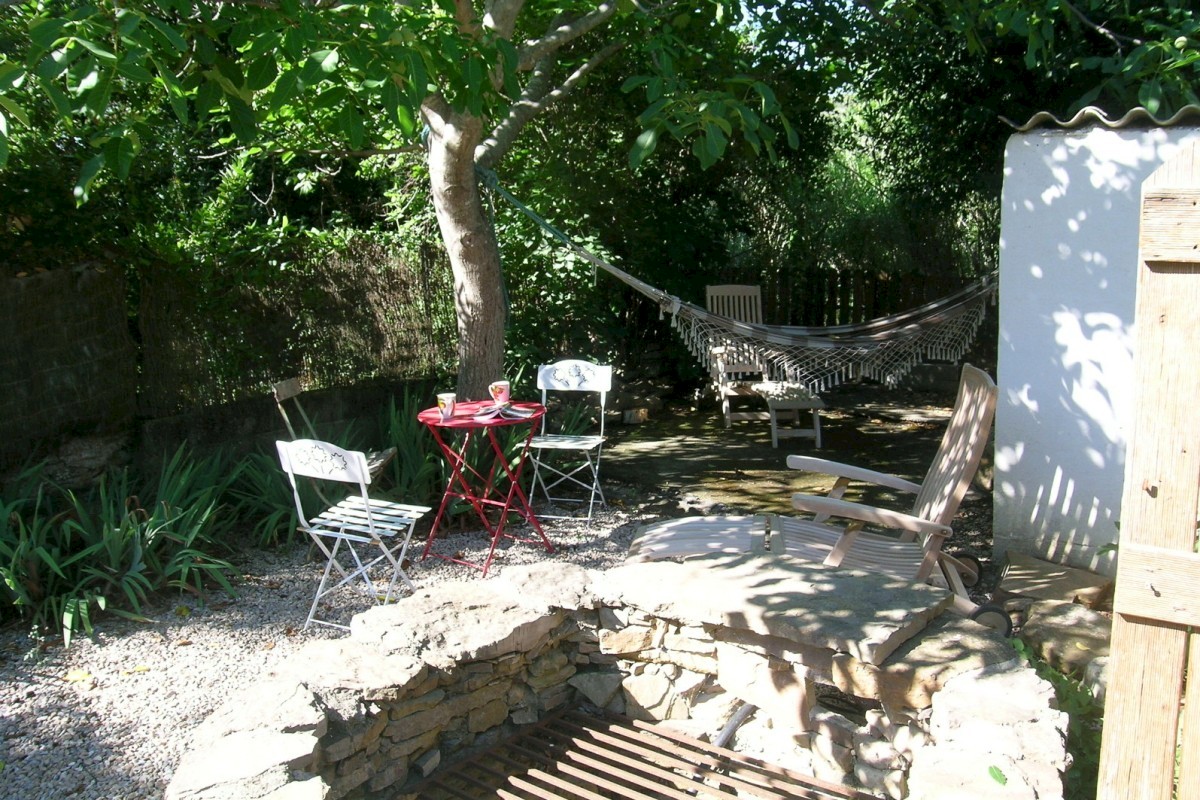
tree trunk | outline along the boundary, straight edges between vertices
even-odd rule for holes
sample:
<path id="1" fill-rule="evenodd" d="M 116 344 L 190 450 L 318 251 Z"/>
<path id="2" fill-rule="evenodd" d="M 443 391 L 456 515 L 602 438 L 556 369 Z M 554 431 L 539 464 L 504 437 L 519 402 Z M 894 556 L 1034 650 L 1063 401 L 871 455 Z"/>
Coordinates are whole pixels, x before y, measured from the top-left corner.
<path id="1" fill-rule="evenodd" d="M 455 113 L 446 107 L 427 103 L 423 110 L 430 127 L 428 158 L 432 194 L 439 226 L 453 271 L 458 333 L 459 366 L 457 392 L 461 399 L 486 399 L 488 384 L 503 377 L 505 313 L 498 244 L 494 229 L 485 214 L 474 169 L 474 151 L 482 136 L 482 124 L 478 118 Z"/>

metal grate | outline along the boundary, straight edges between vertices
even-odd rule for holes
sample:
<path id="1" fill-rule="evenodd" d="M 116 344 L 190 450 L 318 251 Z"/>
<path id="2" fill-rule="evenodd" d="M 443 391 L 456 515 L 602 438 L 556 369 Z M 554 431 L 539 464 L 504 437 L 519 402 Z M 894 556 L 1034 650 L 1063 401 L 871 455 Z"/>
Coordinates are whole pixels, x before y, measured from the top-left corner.
<path id="1" fill-rule="evenodd" d="M 467 761 L 446 766 L 418 788 L 415 795 L 422 800 L 481 800 L 486 797 L 507 800 L 562 798 L 585 800 L 654 800 L 658 798 L 677 800 L 736 797 L 775 800 L 846 798 L 867 800 L 869 795 L 807 776 L 649 724 L 619 717 L 570 711 L 547 719 Z"/>

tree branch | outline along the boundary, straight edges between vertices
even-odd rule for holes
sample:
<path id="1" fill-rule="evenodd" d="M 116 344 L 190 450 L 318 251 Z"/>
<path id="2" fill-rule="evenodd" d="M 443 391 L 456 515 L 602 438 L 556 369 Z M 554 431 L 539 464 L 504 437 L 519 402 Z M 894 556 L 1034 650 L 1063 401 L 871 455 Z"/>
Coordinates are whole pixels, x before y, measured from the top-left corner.
<path id="1" fill-rule="evenodd" d="M 1088 17 L 1070 0 L 1063 0 L 1063 3 L 1071 13 L 1075 15 L 1082 24 L 1107 39 L 1120 51 L 1124 49 L 1122 40 L 1137 47 L 1144 44 L 1144 40 L 1115 33 L 1106 27 L 1095 22 Z"/>
<path id="2" fill-rule="evenodd" d="M 440 93 L 428 95 L 421 105 L 421 111 L 422 117 L 434 135 L 445 138 L 449 133 L 449 118 L 453 112 L 449 104 Z"/>
<path id="3" fill-rule="evenodd" d="M 589 74 L 593 72 L 625 46 L 625 42 L 612 42 L 597 52 L 563 81 L 556 89 L 550 85 L 550 72 L 554 62 L 550 57 L 540 60 L 520 99 L 510 107 L 509 112 L 477 148 L 475 154 L 476 163 L 485 168 L 492 168 L 511 147 L 520 132 L 528 122 L 570 93 Z"/>
<path id="4" fill-rule="evenodd" d="M 425 152 L 423 146 L 414 144 L 395 148 L 368 148 L 355 150 L 351 149 L 327 148 L 307 148 L 303 149 L 289 148 L 276 148 L 262 149 L 258 151 L 270 155 L 281 155 L 287 153 L 302 155 L 327 155 L 337 157 L 362 158 L 379 155 L 396 155 Z M 248 150 L 248 146 L 224 150 L 206 154 L 200 154 L 195 157 L 200 160 L 210 160 L 227 157 L 231 154 Z"/>
<path id="5" fill-rule="evenodd" d="M 473 4 L 471 0 L 455 0 L 455 19 L 458 25 L 460 32 L 474 36 L 478 36 L 480 29 L 480 22 L 476 16 Z"/>
<path id="6" fill-rule="evenodd" d="M 617 6 L 616 0 L 603 0 L 595 10 L 566 22 L 560 23 L 556 20 L 546 34 L 537 39 L 526 41 L 519 50 L 519 70 L 528 71 L 542 58 L 560 49 L 568 43 L 594 30 L 609 20 L 615 13 Z"/>
<path id="7" fill-rule="evenodd" d="M 502 38 L 511 40 L 515 28 L 516 20 L 524 5 L 524 0 L 487 0 L 485 4 L 483 21 L 484 27 L 495 32 Z"/>

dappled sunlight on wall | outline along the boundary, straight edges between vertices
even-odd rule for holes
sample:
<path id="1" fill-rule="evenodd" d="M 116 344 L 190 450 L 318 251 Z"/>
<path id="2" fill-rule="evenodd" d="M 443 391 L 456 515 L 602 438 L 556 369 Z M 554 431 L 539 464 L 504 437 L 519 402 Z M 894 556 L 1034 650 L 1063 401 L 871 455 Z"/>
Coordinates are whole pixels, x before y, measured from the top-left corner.
<path id="1" fill-rule="evenodd" d="M 1128 433 L 1134 414 L 1146 410 L 1133 408 L 1134 302 L 1141 186 L 1146 177 L 1200 129 L 1182 126 L 1168 129 L 1110 129 L 1038 130 L 1013 136 L 1007 145 L 1001 226 L 998 377 L 1001 395 L 996 417 L 994 519 L 997 550 L 1013 549 L 1077 566 L 1111 572 L 1114 561 L 1098 551 L 1117 539 Z"/>
<path id="2" fill-rule="evenodd" d="M 1054 314 L 1055 341 L 1059 346 L 1064 385 L 1060 401 L 1068 414 L 1078 414 L 1076 420 L 1081 436 L 1101 447 L 1087 447 L 1085 455 L 1099 468 L 1122 463 L 1125 432 L 1117 410 L 1130 407 L 1132 395 L 1130 381 L 1109 381 L 1111 375 L 1132 374 L 1132 333 L 1116 314 L 1101 312 L 1085 313 L 1075 309 L 1065 309 Z M 1105 443 L 1120 446 L 1116 454 Z"/>

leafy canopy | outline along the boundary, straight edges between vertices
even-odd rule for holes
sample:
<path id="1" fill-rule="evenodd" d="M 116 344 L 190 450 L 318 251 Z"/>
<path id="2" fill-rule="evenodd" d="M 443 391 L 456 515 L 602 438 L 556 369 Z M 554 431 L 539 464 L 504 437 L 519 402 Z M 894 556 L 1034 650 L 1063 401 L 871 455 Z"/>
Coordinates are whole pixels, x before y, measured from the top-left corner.
<path id="1" fill-rule="evenodd" d="M 769 87 L 746 75 L 723 76 L 711 85 L 695 85 L 675 71 L 677 61 L 697 54 L 670 33 L 678 18 L 719 31 L 744 20 L 744 8 L 709 2 L 699 4 L 703 14 L 672 15 L 613 0 L 598 3 L 498 0 L 479 14 L 467 0 L 399 3 L 383 1 L 270 0 L 232 3 L 192 0 L 104 0 L 76 7 L 56 1 L 14 4 L 2 26 L 4 46 L 0 51 L 0 166 L 8 158 L 10 122 L 30 127 L 30 103 L 48 102 L 52 118 L 92 150 L 74 189 L 81 203 L 102 169 L 124 178 L 166 113 L 210 146 L 232 150 L 363 155 L 419 149 L 423 132 L 422 113 L 433 101 L 498 126 L 507 117 L 521 122 L 521 105 L 539 107 L 555 97 L 541 86 L 585 77 L 596 63 L 633 43 L 645 51 L 648 76 L 630 79 L 626 89 L 645 87 L 649 106 L 638 119 L 644 130 L 630 158 L 635 165 L 650 154 L 662 133 L 695 141 L 694 153 L 706 167 L 719 158 L 737 131 L 754 147 L 773 153 L 776 133 L 767 120 L 779 117 L 789 141 L 795 137 Z"/>
<path id="2" fill-rule="evenodd" d="M 1200 23 L 1193 0 L 1130 1 L 1126 0 L 942 0 L 931 5 L 945 16 L 945 24 L 952 31 L 965 37 L 974 52 L 987 52 L 997 37 L 1013 37 L 1025 43 L 1024 64 L 1027 69 L 1063 79 L 1070 73 L 1085 73 L 1091 77 L 1091 86 L 1074 101 L 1073 110 L 1096 102 L 1111 112 L 1123 112 L 1138 104 L 1160 117 L 1178 110 L 1181 105 L 1200 103 L 1195 88 L 1200 75 Z M 865 4 L 909 17 L 930 17 L 930 4 L 916 0 L 888 0 Z"/>

